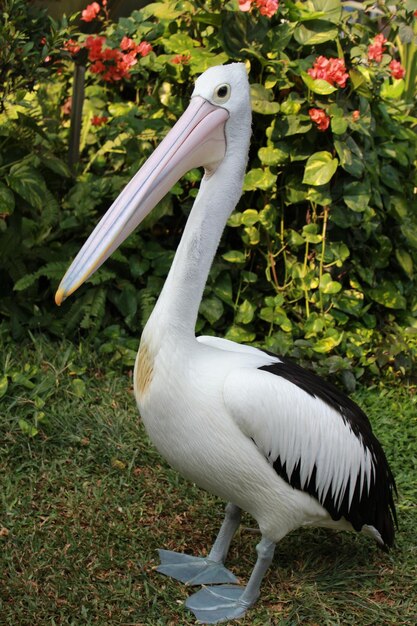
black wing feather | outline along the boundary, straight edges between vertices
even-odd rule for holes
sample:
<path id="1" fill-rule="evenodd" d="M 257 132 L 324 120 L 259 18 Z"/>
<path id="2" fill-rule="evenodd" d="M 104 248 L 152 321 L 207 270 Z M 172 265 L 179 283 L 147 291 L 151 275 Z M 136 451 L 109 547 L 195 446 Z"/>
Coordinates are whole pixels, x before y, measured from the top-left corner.
<path id="1" fill-rule="evenodd" d="M 313 397 L 318 398 L 337 411 L 343 420 L 348 423 L 353 433 L 360 438 L 364 446 L 370 451 L 375 468 L 369 489 L 363 489 L 361 494 L 359 470 L 350 506 L 348 488 L 341 502 L 337 504 L 329 491 L 320 501 L 316 480 L 316 466 L 308 482 L 301 488 L 300 473 L 300 460 L 296 465 L 290 476 L 280 458 L 276 459 L 273 466 L 277 473 L 294 488 L 307 492 L 318 500 L 335 521 L 343 517 L 350 522 L 355 530 L 360 531 L 363 525 L 370 525 L 377 529 L 381 536 L 385 546 L 393 546 L 395 531 L 394 522 L 397 526 L 397 520 L 394 499 L 396 492 L 395 481 L 382 447 L 373 433 L 368 417 L 355 402 L 335 386 L 310 371 L 305 369 L 285 358 L 279 357 L 280 362 L 260 367 L 259 369 L 282 377 Z M 269 355 L 277 356 L 269 352 L 265 351 Z"/>

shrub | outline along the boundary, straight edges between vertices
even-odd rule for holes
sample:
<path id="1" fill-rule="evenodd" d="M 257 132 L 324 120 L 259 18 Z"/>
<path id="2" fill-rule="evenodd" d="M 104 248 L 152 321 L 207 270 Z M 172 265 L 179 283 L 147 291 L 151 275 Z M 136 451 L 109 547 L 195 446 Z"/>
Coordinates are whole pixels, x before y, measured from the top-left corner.
<path id="1" fill-rule="evenodd" d="M 112 24 L 105 5 L 87 24 L 96 27 L 95 34 L 70 33 L 66 23 L 54 29 L 71 39 L 57 55 L 60 75 L 51 69 L 46 79 L 54 81 L 54 90 L 41 78 L 32 92 L 19 99 L 17 90 L 0 121 L 4 144 L 2 193 L 7 204 L 0 233 L 4 299 L 2 309 L 17 336 L 26 325 L 42 327 L 55 334 L 74 333 L 78 326 L 100 336 L 100 349 L 130 360 L 130 336 L 139 334 L 158 295 L 202 175 L 195 169 L 181 180 L 143 225 L 89 282 L 86 288 L 58 311 L 53 308 L 52 295 L 60 275 L 101 214 L 185 108 L 194 77 L 213 64 L 244 60 L 249 71 L 254 116 L 252 145 L 242 199 L 230 220 L 207 285 L 196 330 L 221 334 L 238 341 L 260 343 L 275 351 L 313 362 L 318 370 L 341 374 L 349 385 L 366 370 L 378 375 L 382 369 L 410 372 L 414 346 L 416 295 L 413 266 L 417 262 L 415 93 L 417 32 L 414 0 L 396 3 L 395 15 L 381 4 L 375 14 L 369 1 L 344 10 L 339 0 L 311 0 L 305 3 L 248 1 L 244 2 L 157 2 Z M 79 169 L 73 180 L 61 158 L 67 138 L 70 79 L 74 60 L 88 66 Z M 17 135 L 31 132 L 32 149 Z M 19 106 L 31 108 L 24 124 Z"/>

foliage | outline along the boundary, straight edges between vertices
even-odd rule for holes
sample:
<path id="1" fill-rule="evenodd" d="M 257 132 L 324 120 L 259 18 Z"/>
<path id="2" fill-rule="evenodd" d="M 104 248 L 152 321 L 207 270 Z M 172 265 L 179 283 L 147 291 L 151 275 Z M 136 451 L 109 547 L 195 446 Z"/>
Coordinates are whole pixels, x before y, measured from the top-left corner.
<path id="1" fill-rule="evenodd" d="M 102 10 L 93 34 L 78 34 L 67 22 L 49 27 L 43 52 L 53 60 L 41 66 L 33 92 L 10 91 L 0 122 L 2 149 L 0 196 L 1 312 L 18 338 L 27 326 L 72 335 L 80 328 L 105 339 L 105 350 L 112 354 L 121 344 L 120 359 L 131 362 L 130 334 L 139 334 L 159 293 L 202 174 L 194 170 L 184 177 L 141 227 L 72 300 L 57 311 L 51 301 L 60 276 L 101 214 L 184 110 L 194 77 L 213 64 L 244 60 L 249 71 L 254 116 L 252 146 L 242 199 L 230 220 L 208 282 L 198 321 L 198 332 L 222 334 L 233 340 L 259 343 L 300 360 L 314 361 L 317 370 L 338 374 L 349 387 L 366 370 L 376 376 L 383 370 L 410 374 L 416 347 L 416 288 L 414 276 L 417 257 L 416 101 L 412 86 L 417 70 L 415 0 L 395 2 L 395 12 L 379 4 L 376 18 L 372 2 L 341 4 L 339 0 L 310 0 L 301 4 L 285 0 L 270 18 L 260 12 L 265 3 L 246 3 L 244 12 L 237 2 L 158 2 L 112 24 Z M 79 168 L 74 179 L 63 161 L 68 137 L 70 87 L 74 61 L 88 65 Z M 52 41 L 72 39 L 58 51 Z"/>

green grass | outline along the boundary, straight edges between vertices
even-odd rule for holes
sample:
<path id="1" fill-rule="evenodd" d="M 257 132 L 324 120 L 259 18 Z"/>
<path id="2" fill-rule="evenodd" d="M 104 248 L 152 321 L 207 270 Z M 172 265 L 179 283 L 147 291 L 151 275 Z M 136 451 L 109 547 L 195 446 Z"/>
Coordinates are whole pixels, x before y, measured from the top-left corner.
<path id="1" fill-rule="evenodd" d="M 0 624 L 15 626 L 62 625 L 109 625 L 142 626 L 188 625 L 196 622 L 182 606 L 189 592 L 182 584 L 155 573 L 157 547 L 206 554 L 222 520 L 223 503 L 181 479 L 163 461 L 148 442 L 137 414 L 128 373 L 105 371 L 86 346 L 56 345 L 37 338 L 31 346 L 3 345 L 3 367 L 8 377 L 2 379 L 0 450 L 1 495 L 0 508 Z M 400 386 L 389 390 L 388 386 L 359 391 L 355 398 L 368 412 L 395 471 L 400 497 L 398 507 L 400 529 L 396 548 L 387 555 L 376 548 L 371 540 L 355 534 L 302 529 L 285 538 L 277 548 L 274 563 L 265 579 L 258 604 L 238 623 L 246 626 L 277 625 L 413 625 L 417 622 L 416 517 L 416 396 Z M 255 560 L 255 523 L 247 517 L 233 544 L 228 565 L 245 583 Z"/>

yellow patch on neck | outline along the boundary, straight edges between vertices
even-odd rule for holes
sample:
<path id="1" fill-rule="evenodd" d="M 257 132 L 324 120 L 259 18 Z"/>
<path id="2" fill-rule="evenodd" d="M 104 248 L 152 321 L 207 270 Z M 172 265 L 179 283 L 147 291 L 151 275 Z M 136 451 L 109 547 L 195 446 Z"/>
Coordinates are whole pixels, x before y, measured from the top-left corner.
<path id="1" fill-rule="evenodd" d="M 146 344 L 147 343 L 141 343 L 137 357 L 137 361 L 135 386 L 138 393 L 142 396 L 145 394 L 148 389 L 153 377 L 153 359 Z"/>

